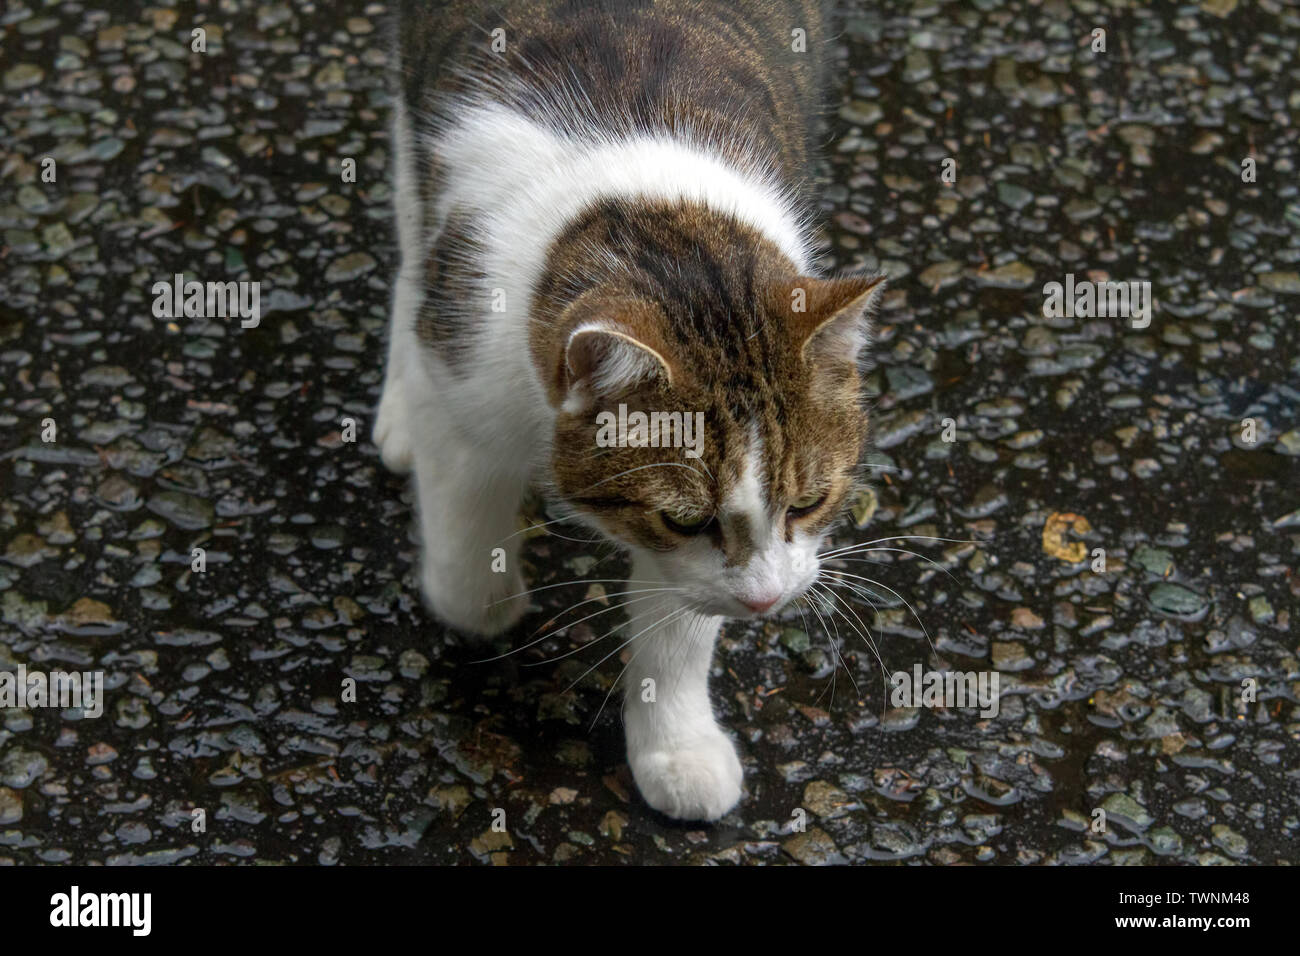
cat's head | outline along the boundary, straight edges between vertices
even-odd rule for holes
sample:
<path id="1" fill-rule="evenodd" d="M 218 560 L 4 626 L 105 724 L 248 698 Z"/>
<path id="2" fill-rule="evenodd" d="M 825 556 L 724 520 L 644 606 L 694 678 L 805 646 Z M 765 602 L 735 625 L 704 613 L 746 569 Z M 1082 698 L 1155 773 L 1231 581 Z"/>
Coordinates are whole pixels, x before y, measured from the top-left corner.
<path id="1" fill-rule="evenodd" d="M 751 236 L 699 235 L 700 223 L 686 224 L 687 237 L 658 221 L 655 236 L 627 237 L 643 244 L 639 268 L 609 275 L 570 301 L 536 356 L 546 364 L 557 415 L 552 452 L 553 493 L 604 534 L 647 556 L 663 582 L 703 613 L 746 618 L 776 612 L 806 591 L 817 577 L 819 544 L 857 482 L 867 432 L 859 360 L 868 343 L 870 315 L 883 288 L 882 277 L 814 278 L 798 275 L 790 261 Z M 715 230 L 735 229 L 734 224 L 713 222 Z"/>

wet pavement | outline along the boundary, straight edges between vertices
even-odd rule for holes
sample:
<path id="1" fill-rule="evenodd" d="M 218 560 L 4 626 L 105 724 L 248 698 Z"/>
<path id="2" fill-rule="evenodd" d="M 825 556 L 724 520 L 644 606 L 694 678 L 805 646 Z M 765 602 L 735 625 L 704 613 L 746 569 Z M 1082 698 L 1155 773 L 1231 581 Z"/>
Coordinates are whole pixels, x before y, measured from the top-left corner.
<path id="1" fill-rule="evenodd" d="M 824 251 L 829 266 L 881 268 L 891 276 L 873 374 L 879 477 L 836 540 L 892 547 L 840 567 L 881 582 L 865 595 L 844 589 L 836 612 L 724 629 L 713 682 L 716 709 L 739 738 L 748 794 L 717 826 L 673 824 L 640 803 L 625 765 L 613 680 L 613 611 L 565 630 L 626 568 L 564 527 L 530 533 L 526 556 L 534 586 L 578 581 L 542 592 L 521 630 L 488 650 L 450 642 L 417 600 L 409 493 L 367 441 L 381 379 L 391 239 L 384 5 L 180 4 L 176 9 L 9 0 L 0 22 L 0 669 L 104 671 L 107 703 L 98 720 L 52 710 L 0 710 L 0 862 L 585 863 L 1273 863 L 1300 859 L 1300 665 L 1294 628 L 1300 592 L 1300 196 L 1297 192 L 1300 11 L 1271 0 L 1146 3 L 894 2 L 853 5 L 842 40 L 827 150 Z M 998 671 L 1000 713 L 894 707 L 855 615 L 889 670 Z M 1156 306 L 1145 329 L 1124 318 L 1044 317 L 1044 285 L 1082 279 L 1151 282 Z M 261 282 L 261 322 L 154 315 L 153 283 L 187 279 Z M 554 637 L 486 664 L 547 626 Z M 193 27 L 205 26 L 206 52 L 191 52 Z"/>

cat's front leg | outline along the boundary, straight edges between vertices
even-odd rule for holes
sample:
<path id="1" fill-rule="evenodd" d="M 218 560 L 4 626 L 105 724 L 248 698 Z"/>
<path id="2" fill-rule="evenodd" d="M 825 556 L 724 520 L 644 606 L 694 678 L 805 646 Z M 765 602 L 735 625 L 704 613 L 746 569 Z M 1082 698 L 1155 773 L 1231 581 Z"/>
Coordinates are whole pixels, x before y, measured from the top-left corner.
<path id="1" fill-rule="evenodd" d="M 414 452 L 411 415 L 412 391 L 417 385 L 410 380 L 420 374 L 415 354 L 419 347 L 414 330 L 421 298 L 417 280 L 407 272 L 405 261 L 396 278 L 389 327 L 389 346 L 383 387 L 374 425 L 373 440 L 379 450 L 385 466 L 396 473 L 406 473 L 412 469 Z"/>
<path id="2" fill-rule="evenodd" d="M 400 264 L 394 287 L 390 313 L 388 354 L 383 387 L 373 430 L 373 439 L 387 468 L 399 474 L 412 470 L 414 452 L 411 413 L 412 376 L 418 374 L 414 356 L 419 347 L 415 332 L 417 319 L 423 300 L 422 272 L 426 254 L 421 238 L 422 222 L 418 186 L 415 177 L 414 143 L 407 119 L 403 97 L 399 95 L 394 105 L 391 139 L 395 155 L 394 172 L 394 208 L 400 251 Z"/>
<path id="3" fill-rule="evenodd" d="M 511 628 L 525 612 L 528 605 L 519 559 L 522 536 L 517 533 L 519 507 L 528 483 L 528 473 L 493 449 L 480 447 L 452 424 L 433 390 L 417 390 L 411 408 L 413 430 L 418 437 L 413 455 L 421 542 L 421 588 L 430 606 L 441 620 L 466 633 L 489 637 Z"/>
<path id="4" fill-rule="evenodd" d="M 666 602 L 658 615 L 664 621 L 636 637 L 629 646 L 631 657 L 627 668 L 624 719 L 629 762 L 636 784 L 647 804 L 671 817 L 686 820 L 716 820 L 732 809 L 741 797 L 743 771 L 734 745 L 715 720 L 707 687 L 714 646 L 722 618 L 702 616 Z M 635 572 L 633 579 L 648 580 Z"/>

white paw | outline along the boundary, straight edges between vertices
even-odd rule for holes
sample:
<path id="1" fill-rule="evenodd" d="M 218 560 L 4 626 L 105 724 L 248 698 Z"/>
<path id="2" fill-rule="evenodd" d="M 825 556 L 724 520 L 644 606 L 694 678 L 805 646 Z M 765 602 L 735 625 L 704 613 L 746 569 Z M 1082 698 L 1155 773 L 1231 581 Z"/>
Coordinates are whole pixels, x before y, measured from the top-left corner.
<path id="1" fill-rule="evenodd" d="M 379 405 L 372 437 L 386 467 L 397 473 L 405 473 L 411 471 L 413 458 L 413 446 L 409 416 L 409 410 L 403 382 L 400 378 L 386 380 Z"/>
<path id="2" fill-rule="evenodd" d="M 489 637 L 505 632 L 515 625 L 527 610 L 528 602 L 522 577 L 519 573 L 495 573 L 485 568 L 471 576 L 462 565 L 452 565 L 448 562 L 430 560 L 426 549 L 421 571 L 421 584 L 424 595 L 434 613 L 445 623 L 467 634 Z"/>
<path id="3" fill-rule="evenodd" d="M 743 771 L 733 744 L 720 730 L 693 741 L 689 746 L 678 749 L 652 750 L 629 756 L 634 778 L 643 797 L 650 806 L 675 819 L 712 821 L 720 818 L 738 803 L 742 793 Z"/>

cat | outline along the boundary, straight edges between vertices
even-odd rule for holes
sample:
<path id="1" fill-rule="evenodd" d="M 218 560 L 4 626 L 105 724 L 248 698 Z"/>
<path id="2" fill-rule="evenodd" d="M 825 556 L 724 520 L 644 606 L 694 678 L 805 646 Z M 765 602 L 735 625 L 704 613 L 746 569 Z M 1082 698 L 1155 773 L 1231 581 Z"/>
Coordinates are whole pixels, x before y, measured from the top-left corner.
<path id="1" fill-rule="evenodd" d="M 422 541 L 421 589 L 437 618 L 460 631 L 492 636 L 513 627 L 529 605 L 519 567 L 518 507 L 530 487 L 631 555 L 629 589 L 642 603 L 631 623 L 623 715 L 629 766 L 644 801 L 672 818 L 712 821 L 731 811 L 742 797 L 742 767 L 734 744 L 715 719 L 707 688 L 713 648 L 722 621 L 775 615 L 803 595 L 818 576 L 818 548 L 856 484 L 868 434 L 861 366 L 884 281 L 880 276 L 816 277 L 810 249 L 810 164 L 821 101 L 827 28 L 816 0 L 455 0 L 433 3 L 404 0 L 399 10 L 392 140 L 400 263 L 394 282 L 387 367 L 373 435 L 387 468 L 413 473 Z M 695 453 L 637 432 L 608 448 L 595 442 L 599 417 L 627 411 L 704 415 Z"/>

